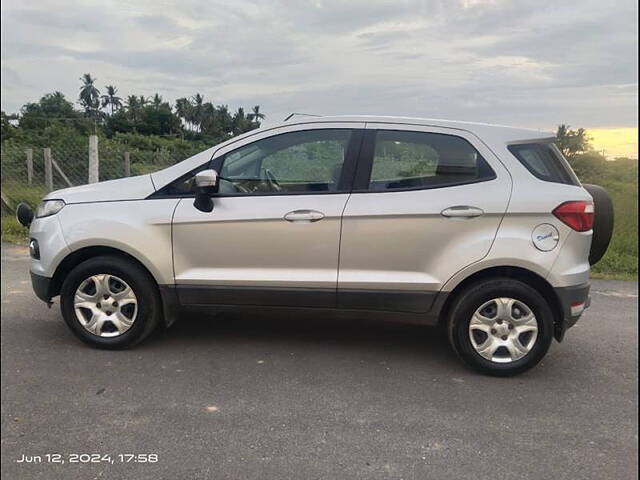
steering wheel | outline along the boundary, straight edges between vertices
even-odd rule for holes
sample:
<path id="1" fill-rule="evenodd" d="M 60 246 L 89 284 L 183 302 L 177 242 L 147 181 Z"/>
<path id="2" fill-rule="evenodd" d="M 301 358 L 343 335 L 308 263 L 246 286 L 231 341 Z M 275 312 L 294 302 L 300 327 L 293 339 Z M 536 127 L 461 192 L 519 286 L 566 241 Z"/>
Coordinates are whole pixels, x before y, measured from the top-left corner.
<path id="1" fill-rule="evenodd" d="M 275 176 L 270 170 L 266 168 L 262 168 L 262 170 L 264 177 L 270 188 L 274 191 L 278 192 L 282 190 L 282 189 Z"/>

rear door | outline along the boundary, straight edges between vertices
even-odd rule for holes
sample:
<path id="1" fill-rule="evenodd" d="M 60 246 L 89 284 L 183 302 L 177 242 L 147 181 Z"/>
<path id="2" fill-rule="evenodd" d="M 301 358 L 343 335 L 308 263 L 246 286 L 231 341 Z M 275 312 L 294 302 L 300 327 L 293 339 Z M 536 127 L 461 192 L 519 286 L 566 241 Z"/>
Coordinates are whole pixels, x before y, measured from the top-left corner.
<path id="1" fill-rule="evenodd" d="M 202 212 L 193 207 L 193 198 L 184 198 L 176 208 L 173 221 L 173 247 L 175 279 L 180 301 L 184 304 L 214 304 L 335 306 L 341 216 L 349 194 L 364 125 L 334 123 L 287 127 L 229 147 L 215 157 L 213 164 L 220 173 L 220 192 L 213 197 L 213 212 Z"/>
<path id="2" fill-rule="evenodd" d="M 353 192 L 346 206 L 343 217 L 338 284 L 338 302 L 341 307 L 414 312 L 428 312 L 436 294 L 454 273 L 487 255 L 509 202 L 511 187 L 510 176 L 498 159 L 473 135 L 461 130 L 404 125 L 371 123 L 367 125 Z"/>

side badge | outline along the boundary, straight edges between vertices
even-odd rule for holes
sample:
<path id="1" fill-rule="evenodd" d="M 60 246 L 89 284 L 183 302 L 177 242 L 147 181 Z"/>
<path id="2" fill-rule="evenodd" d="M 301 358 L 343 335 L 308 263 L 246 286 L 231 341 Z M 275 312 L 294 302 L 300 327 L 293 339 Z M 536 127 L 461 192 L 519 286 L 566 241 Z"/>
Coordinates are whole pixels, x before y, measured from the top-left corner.
<path id="1" fill-rule="evenodd" d="M 536 248 L 542 251 L 550 251 L 556 248 L 559 242 L 559 238 L 560 238 L 558 230 L 552 224 L 539 224 L 533 231 L 532 236 L 532 240 Z"/>

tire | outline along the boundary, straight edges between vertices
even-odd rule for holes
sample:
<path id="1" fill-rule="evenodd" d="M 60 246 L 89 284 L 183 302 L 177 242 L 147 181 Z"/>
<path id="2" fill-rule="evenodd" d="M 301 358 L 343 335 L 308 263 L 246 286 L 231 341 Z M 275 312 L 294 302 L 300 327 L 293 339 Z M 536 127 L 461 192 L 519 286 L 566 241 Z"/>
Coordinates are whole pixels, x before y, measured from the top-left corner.
<path id="1" fill-rule="evenodd" d="M 592 242 L 589 257 L 589 261 L 590 265 L 595 265 L 605 254 L 611 240 L 614 226 L 614 212 L 613 203 L 607 191 L 602 187 L 597 185 L 585 184 L 583 186 L 593 198 L 595 211 Z"/>
<path id="2" fill-rule="evenodd" d="M 61 311 L 65 321 L 73 333 L 81 340 L 94 347 L 106 349 L 123 349 L 133 346 L 149 336 L 158 324 L 162 314 L 162 308 L 157 286 L 154 280 L 147 271 L 137 264 L 120 256 L 106 255 L 92 258 L 81 263 L 70 272 L 64 281 L 61 290 Z M 100 294 L 106 284 L 110 285 L 107 295 L 124 287 L 129 287 L 134 297 L 124 288 L 118 293 L 113 293 L 109 300 L 104 300 L 105 304 L 98 304 L 104 296 Z M 100 319 L 95 322 L 97 328 L 100 322 L 99 334 L 90 331 L 82 324 L 78 315 L 81 315 L 88 326 L 95 317 Z M 81 286 L 80 294 L 91 299 L 77 305 L 87 305 L 91 308 L 80 306 L 76 309 L 75 298 Z M 119 298 L 123 306 L 113 303 Z M 98 290 L 98 282 L 102 286 L 102 290 Z M 93 277 L 103 281 L 89 280 Z M 122 328 L 115 328 L 117 323 Z M 118 296 L 126 294 L 126 298 Z M 94 317 L 94 312 L 100 314 Z"/>
<path id="3" fill-rule="evenodd" d="M 448 326 L 449 340 L 454 350 L 467 365 L 486 374 L 496 376 L 509 376 L 518 374 L 530 369 L 540 362 L 549 349 L 553 336 L 554 317 L 550 306 L 537 290 L 525 283 L 511 278 L 496 277 L 481 280 L 467 287 L 455 298 L 449 311 Z M 494 307 L 499 307 L 495 299 L 514 299 L 512 306 L 501 301 L 505 306 L 503 312 L 511 311 L 511 319 L 506 321 L 490 315 Z M 528 352 L 519 358 L 510 354 L 506 346 L 507 340 L 513 350 L 513 345 L 523 346 L 528 345 Z M 492 346 L 491 342 L 495 345 L 500 345 L 491 360 L 480 354 L 476 347 Z M 483 321 L 471 320 L 477 310 L 484 306 L 486 310 L 481 310 Z M 516 314 L 523 316 L 518 319 L 512 318 Z M 487 325 L 489 319 L 496 323 Z M 534 324 L 538 332 L 532 331 Z M 517 355 L 522 355 L 522 351 L 517 351 Z M 481 339 L 486 334 L 486 340 Z"/>

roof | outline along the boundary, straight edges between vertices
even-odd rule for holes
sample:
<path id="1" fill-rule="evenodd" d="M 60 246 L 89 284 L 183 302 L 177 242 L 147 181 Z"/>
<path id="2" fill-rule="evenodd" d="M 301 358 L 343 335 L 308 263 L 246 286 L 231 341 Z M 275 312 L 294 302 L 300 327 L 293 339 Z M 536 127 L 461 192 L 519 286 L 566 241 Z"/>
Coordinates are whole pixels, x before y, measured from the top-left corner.
<path id="1" fill-rule="evenodd" d="M 555 136 L 553 132 L 547 131 L 514 127 L 484 123 L 464 121 L 438 119 L 392 116 L 353 115 L 335 116 L 320 116 L 300 114 L 292 114 L 284 124 L 302 123 L 349 122 L 380 123 L 390 123 L 420 125 L 463 130 L 475 134 L 481 138 L 490 137 L 499 137 L 505 142 L 552 138 Z"/>

